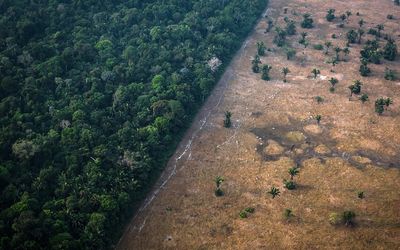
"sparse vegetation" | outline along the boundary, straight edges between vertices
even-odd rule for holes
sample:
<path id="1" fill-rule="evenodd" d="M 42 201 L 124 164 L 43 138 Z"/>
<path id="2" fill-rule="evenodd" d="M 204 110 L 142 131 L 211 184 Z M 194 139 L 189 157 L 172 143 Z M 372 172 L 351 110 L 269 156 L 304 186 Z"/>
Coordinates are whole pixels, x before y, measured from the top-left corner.
<path id="1" fill-rule="evenodd" d="M 293 213 L 291 209 L 285 209 L 283 215 L 283 216 L 286 221 L 290 221 L 291 218 L 294 217 Z"/>
<path id="2" fill-rule="evenodd" d="M 320 122 L 322 118 L 322 116 L 318 114 L 319 115 L 317 115 L 314 117 L 317 122 L 317 124 L 320 124 Z"/>
<path id="3" fill-rule="evenodd" d="M 333 77 L 329 80 L 328 80 L 332 86 L 332 87 L 336 87 L 334 86 L 340 81 L 336 78 Z"/>
<path id="4" fill-rule="evenodd" d="M 290 47 L 286 47 L 285 49 L 286 55 L 287 60 L 291 60 L 296 54 L 296 50 Z"/>
<path id="5" fill-rule="evenodd" d="M 388 60 L 390 61 L 394 61 L 395 60 L 398 53 L 397 48 L 397 46 L 394 40 L 390 38 L 387 42 L 383 49 L 383 57 Z"/>
<path id="6" fill-rule="evenodd" d="M 329 216 L 329 223 L 334 226 L 338 226 L 338 225 L 342 224 L 342 216 L 341 216 L 337 213 L 331 213 Z"/>
<path id="7" fill-rule="evenodd" d="M 329 52 L 329 48 L 333 45 L 332 44 L 330 41 L 326 41 L 325 44 L 326 49 L 325 52 L 326 56 Z"/>
<path id="8" fill-rule="evenodd" d="M 323 50 L 324 46 L 321 44 L 314 44 L 313 47 L 315 50 Z"/>
<path id="9" fill-rule="evenodd" d="M 294 181 L 290 180 L 288 180 L 284 179 L 283 182 L 285 188 L 289 190 L 293 190 L 296 189 L 296 185 Z"/>
<path id="10" fill-rule="evenodd" d="M 285 30 L 287 35 L 292 36 L 290 35 L 295 35 L 296 33 L 296 26 L 294 21 L 292 20 L 287 19 L 289 18 L 285 18 L 286 25 Z"/>
<path id="11" fill-rule="evenodd" d="M 343 214 L 343 221 L 345 225 L 346 226 L 351 227 L 355 225 L 355 221 L 353 220 L 357 217 L 356 216 L 355 212 L 351 211 L 344 211 Z"/>
<path id="12" fill-rule="evenodd" d="M 379 97 L 375 102 L 375 112 L 380 115 L 386 110 L 387 110 L 390 105 L 393 104 L 393 100 L 391 98 L 387 98 Z"/>
<path id="13" fill-rule="evenodd" d="M 286 43 L 286 35 L 287 37 L 286 31 L 281 28 L 277 26 L 275 29 L 276 34 L 273 41 L 278 47 L 283 47 Z"/>
<path id="14" fill-rule="evenodd" d="M 260 68 L 259 65 L 261 62 L 260 57 L 257 55 L 255 55 L 254 59 L 252 61 L 252 70 L 254 73 L 258 73 L 260 72 Z"/>
<path id="15" fill-rule="evenodd" d="M 363 85 L 361 81 L 360 80 L 356 80 L 355 79 L 354 84 L 353 84 L 348 87 L 350 91 L 350 96 L 352 96 L 354 94 L 360 94 L 361 90 L 361 86 Z"/>
<path id="16" fill-rule="evenodd" d="M 346 36 L 348 41 L 348 43 L 356 43 L 358 40 L 359 35 L 355 30 L 351 29 L 351 30 L 347 32 Z"/>
<path id="17" fill-rule="evenodd" d="M 369 100 L 369 98 L 368 94 L 365 94 L 365 93 L 361 95 L 360 99 L 362 103 L 364 103 Z"/>
<path id="18" fill-rule="evenodd" d="M 264 56 L 265 54 L 266 47 L 264 43 L 265 42 L 260 41 L 258 42 L 257 43 L 257 54 L 260 56 Z"/>
<path id="19" fill-rule="evenodd" d="M 360 199 L 364 199 L 365 196 L 363 191 L 359 191 L 357 194 L 357 197 Z"/>
<path id="20" fill-rule="evenodd" d="M 368 61 L 362 58 L 361 61 L 361 63 L 359 71 L 361 75 L 362 76 L 366 77 L 366 76 L 370 75 L 371 71 L 371 70 L 368 66 Z"/>
<path id="21" fill-rule="evenodd" d="M 321 103 L 324 101 L 324 98 L 320 96 L 316 96 L 315 99 L 319 105 Z"/>

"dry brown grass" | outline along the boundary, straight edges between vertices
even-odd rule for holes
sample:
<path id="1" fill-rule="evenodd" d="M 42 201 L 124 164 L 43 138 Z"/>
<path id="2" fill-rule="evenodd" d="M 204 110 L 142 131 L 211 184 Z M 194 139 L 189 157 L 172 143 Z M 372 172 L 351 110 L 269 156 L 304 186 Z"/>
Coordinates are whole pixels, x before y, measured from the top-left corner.
<path id="1" fill-rule="evenodd" d="M 168 167 L 158 186 L 172 173 L 175 173 L 148 206 L 134 218 L 117 248 L 122 249 L 400 249 L 400 115 L 400 83 L 383 80 L 384 67 L 400 69 L 399 60 L 371 66 L 374 75 L 364 78 L 358 75 L 360 45 L 352 45 L 348 62 L 340 62 L 334 69 L 336 73 L 329 72 L 332 67 L 324 62 L 328 59 L 322 52 L 312 49 L 312 44 L 323 43 L 328 39 L 344 48 L 346 31 L 351 27 L 358 28 L 357 21 L 363 17 L 366 29 L 384 22 L 386 32 L 399 40 L 400 30 L 400 9 L 389 0 L 378 1 L 356 0 L 349 1 L 291 0 L 283 1 L 271 0 L 268 14 L 283 25 L 283 8 L 288 7 L 288 16 L 299 23 L 302 14 L 308 12 L 312 14 L 317 27 L 308 30 L 310 45 L 306 50 L 297 45 L 299 34 L 289 39 L 298 50 L 295 60 L 287 61 L 283 51 L 272 44 L 272 33 L 264 34 L 266 23 L 265 18 L 258 24 L 254 33 L 240 51 L 205 105 Z M 272 81 L 266 82 L 260 79 L 260 74 L 252 74 L 250 61 L 256 50 L 256 41 L 264 41 L 272 50 L 261 61 L 272 65 Z M 355 228 L 333 227 L 328 223 L 329 213 L 353 210 L 357 215 Z M 345 29 L 338 28 L 324 19 L 328 8 L 335 8 L 337 16 L 349 9 L 353 14 Z M 370 96 L 370 101 L 364 104 L 354 98 L 350 102 L 347 87 L 355 78 L 364 82 L 363 91 Z M 300 175 L 294 178 L 299 188 L 291 192 L 283 188 L 282 180 L 289 177 L 286 171 L 297 163 L 301 165 Z M 374 112 L 374 100 L 382 95 L 394 98 L 394 105 L 380 118 Z M 269 140 L 274 140 L 285 149 L 281 155 L 268 155 L 265 151 Z M 214 196 L 214 178 L 218 175 L 224 176 L 226 181 L 221 185 L 226 195 L 218 198 Z M 233 127 L 229 129 L 223 128 L 222 121 L 226 110 L 233 112 Z M 254 207 L 256 212 L 245 219 L 239 219 L 239 212 L 246 207 Z M 273 184 L 281 190 L 281 195 L 274 199 L 266 193 Z M 332 76 L 339 79 L 335 93 L 330 93 L 328 80 Z M 283 213 L 286 208 L 291 208 L 295 216 L 289 223 L 283 219 Z M 282 83 L 281 67 L 289 67 L 288 83 Z M 310 78 L 313 67 L 321 69 L 321 76 L 315 80 Z M 322 114 L 321 126 L 317 126 L 313 117 L 317 114 Z M 294 141 L 292 136 L 302 133 L 307 137 L 303 140 Z M 316 103 L 314 96 L 322 96 L 326 100 L 321 104 Z M 365 192 L 365 199 L 358 199 L 356 193 L 361 190 Z M 398 19 L 387 21 L 386 14 L 393 14 Z M 342 36 L 335 40 L 329 39 L 332 33 Z M 298 12 L 298 16 L 291 15 L 292 11 Z M 359 10 L 361 17 L 355 15 Z"/>

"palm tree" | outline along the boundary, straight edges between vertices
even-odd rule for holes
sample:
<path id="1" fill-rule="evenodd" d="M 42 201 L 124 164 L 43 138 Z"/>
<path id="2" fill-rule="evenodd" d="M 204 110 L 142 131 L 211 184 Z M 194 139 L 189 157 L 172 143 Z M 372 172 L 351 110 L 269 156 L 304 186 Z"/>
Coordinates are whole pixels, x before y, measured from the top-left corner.
<path id="1" fill-rule="evenodd" d="M 329 49 L 332 45 L 333 44 L 329 41 L 326 41 L 325 43 L 326 49 L 325 54 L 327 55 L 329 51 Z"/>
<path id="2" fill-rule="evenodd" d="M 354 220 L 356 216 L 356 214 L 352 211 L 345 211 L 343 214 L 343 222 L 344 222 L 346 226 L 353 226 L 354 224 Z"/>
<path id="3" fill-rule="evenodd" d="M 294 177 L 295 176 L 299 174 L 299 168 L 297 167 L 291 167 L 293 168 L 289 168 L 288 173 L 290 174 L 291 178 L 292 182 Z"/>
<path id="4" fill-rule="evenodd" d="M 289 72 L 290 74 L 290 71 L 288 67 L 284 67 L 282 70 L 282 72 L 284 76 L 284 80 L 282 81 L 286 82 L 287 82 L 287 81 L 286 77 Z"/>
<path id="5" fill-rule="evenodd" d="M 377 25 L 376 27 L 378 30 L 378 37 L 382 36 L 381 35 L 381 31 L 384 30 L 384 25 L 382 24 Z"/>
<path id="6" fill-rule="evenodd" d="M 334 49 L 334 50 L 336 54 L 336 60 L 339 61 L 339 53 L 340 53 L 342 49 L 340 47 L 336 46 Z"/>
<path id="7" fill-rule="evenodd" d="M 318 115 L 315 116 L 315 118 L 317 122 L 318 126 L 319 125 L 322 118 L 322 116 L 318 114 Z"/>
<path id="8" fill-rule="evenodd" d="M 257 53 L 259 56 L 263 56 L 265 55 L 265 51 L 266 47 L 264 43 L 265 42 L 260 41 L 262 42 L 257 42 Z"/>
<path id="9" fill-rule="evenodd" d="M 360 28 L 364 25 L 365 21 L 362 19 L 360 19 L 358 23 Z"/>
<path id="10" fill-rule="evenodd" d="M 318 75 L 319 73 L 320 75 L 320 70 L 315 68 L 314 68 L 311 73 L 314 75 L 314 78 L 315 80 Z"/>
<path id="11" fill-rule="evenodd" d="M 364 30 L 360 28 L 359 30 L 358 28 L 358 43 L 361 44 L 362 37 L 365 33 L 365 31 Z"/>
<path id="12" fill-rule="evenodd" d="M 272 68 L 271 66 L 266 64 L 267 65 L 263 65 L 262 68 L 262 75 L 261 77 L 262 79 L 267 81 L 271 79 L 270 78 L 269 73 Z"/>
<path id="13" fill-rule="evenodd" d="M 273 199 L 277 196 L 281 195 L 280 194 L 280 193 L 279 189 L 273 186 L 272 186 L 271 190 L 267 192 L 270 194 L 271 194 Z"/>
<path id="14" fill-rule="evenodd" d="M 345 58 L 347 58 L 348 54 L 349 56 L 350 51 L 348 47 L 346 47 L 343 49 L 344 55 L 345 53 Z"/>
<path id="15" fill-rule="evenodd" d="M 231 119 L 232 113 L 228 111 L 225 112 L 224 127 L 228 128 L 231 127 Z"/>

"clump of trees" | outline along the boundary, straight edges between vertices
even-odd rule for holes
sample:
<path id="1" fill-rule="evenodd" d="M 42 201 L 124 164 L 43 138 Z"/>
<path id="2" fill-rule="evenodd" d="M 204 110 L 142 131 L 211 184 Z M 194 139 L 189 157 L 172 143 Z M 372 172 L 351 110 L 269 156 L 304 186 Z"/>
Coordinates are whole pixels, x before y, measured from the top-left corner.
<path id="1" fill-rule="evenodd" d="M 292 36 L 290 35 L 295 35 L 296 33 L 296 25 L 294 21 L 289 19 L 286 17 L 285 16 L 284 20 L 286 24 L 285 31 L 287 35 Z"/>
<path id="2" fill-rule="evenodd" d="M 365 77 L 370 75 L 371 71 L 371 70 L 368 66 L 368 61 L 366 59 L 362 58 L 361 59 L 361 64 L 359 70 L 360 74 Z"/>
<path id="3" fill-rule="evenodd" d="M 356 94 L 357 95 L 361 93 L 361 86 L 363 85 L 361 81 L 359 80 L 355 80 L 353 84 L 348 87 L 350 91 L 350 97 L 354 94 Z"/>
<path id="4" fill-rule="evenodd" d="M 393 100 L 391 98 L 387 98 L 379 97 L 375 102 L 375 112 L 379 114 L 380 115 L 386 110 L 387 110 L 390 105 L 393 104 Z"/>
<path id="5" fill-rule="evenodd" d="M 360 52 L 361 56 L 361 58 L 367 61 L 367 62 L 371 62 L 375 64 L 380 64 L 380 63 L 382 56 L 382 52 L 379 48 L 379 44 L 377 40 L 373 40 L 373 41 L 368 40 L 363 48 Z"/>
<path id="6" fill-rule="evenodd" d="M 347 37 L 348 43 L 356 43 L 358 41 L 359 35 L 355 30 L 351 29 L 351 30 L 347 32 L 346 37 Z"/>
<path id="7" fill-rule="evenodd" d="M 396 78 L 396 72 L 394 70 L 387 68 L 385 70 L 384 78 L 387 80 L 393 81 L 396 80 L 397 76 Z"/>
<path id="8" fill-rule="evenodd" d="M 286 38 L 287 34 L 286 31 L 278 26 L 274 28 L 276 29 L 275 30 L 276 34 L 274 37 L 273 42 L 279 47 L 281 47 L 285 45 L 286 43 Z"/>
<path id="9" fill-rule="evenodd" d="M 397 48 L 397 46 L 394 40 L 395 39 L 389 38 L 387 42 L 383 49 L 383 56 L 386 60 L 393 61 L 395 60 L 398 53 Z"/>

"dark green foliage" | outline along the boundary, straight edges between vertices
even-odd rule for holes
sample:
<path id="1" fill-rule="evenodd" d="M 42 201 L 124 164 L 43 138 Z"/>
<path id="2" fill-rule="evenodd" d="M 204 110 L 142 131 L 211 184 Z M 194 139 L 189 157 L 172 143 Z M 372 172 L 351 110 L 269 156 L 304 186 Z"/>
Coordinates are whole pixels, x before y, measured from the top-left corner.
<path id="1" fill-rule="evenodd" d="M 286 82 L 287 82 L 287 81 L 286 77 L 289 72 L 290 74 L 290 72 L 289 68 L 285 67 L 283 69 L 282 67 L 282 72 L 284 76 L 284 80 L 282 81 Z"/>
<path id="2" fill-rule="evenodd" d="M 265 54 L 266 47 L 264 43 L 265 42 L 260 41 L 262 42 L 257 42 L 257 54 L 260 56 L 264 56 Z"/>
<path id="3" fill-rule="evenodd" d="M 293 58 L 296 54 L 296 50 L 294 48 L 286 47 L 285 49 L 287 60 L 289 60 Z"/>
<path id="4" fill-rule="evenodd" d="M 330 9 L 327 11 L 326 20 L 330 22 L 334 20 L 335 19 L 335 15 L 334 12 L 335 14 L 335 9 Z"/>
<path id="5" fill-rule="evenodd" d="M 360 67 L 359 71 L 362 77 L 363 75 L 364 77 L 369 75 L 371 72 L 370 68 L 367 66 L 368 64 L 367 60 L 363 59 L 362 58 Z"/>
<path id="6" fill-rule="evenodd" d="M 309 13 L 307 13 L 303 15 L 303 21 L 301 23 L 301 27 L 304 28 L 313 28 L 314 26 L 313 27 L 313 22 L 314 22 Z"/>
<path id="7" fill-rule="evenodd" d="M 324 46 L 321 44 L 314 44 L 313 47 L 315 50 L 323 50 Z"/>
<path id="8" fill-rule="evenodd" d="M 387 19 L 392 20 L 394 19 L 394 16 L 390 14 L 388 14 L 387 17 Z"/>
<path id="9" fill-rule="evenodd" d="M 292 36 L 290 35 L 295 35 L 296 33 L 296 26 L 294 21 L 292 20 L 288 20 L 290 19 L 285 18 L 286 25 L 285 30 L 287 35 Z"/>
<path id="10" fill-rule="evenodd" d="M 355 43 L 357 42 L 358 34 L 355 30 L 351 29 L 351 30 L 347 32 L 346 36 L 348 41 L 348 43 Z"/>
<path id="11" fill-rule="evenodd" d="M 331 83 L 332 87 L 333 87 L 339 82 L 337 78 L 333 78 L 333 77 L 328 81 Z"/>
<path id="12" fill-rule="evenodd" d="M 296 183 L 295 185 L 294 181 L 290 180 L 284 180 L 283 183 L 284 183 L 284 187 L 289 190 L 293 190 L 296 189 Z"/>
<path id="13" fill-rule="evenodd" d="M 354 220 L 356 216 L 355 212 L 351 211 L 344 211 L 343 214 L 343 223 L 347 226 L 349 227 L 354 226 L 355 223 Z"/>
<path id="14" fill-rule="evenodd" d="M 360 98 L 360 99 L 362 102 L 363 103 L 364 103 L 369 100 L 369 98 L 368 94 L 362 94 Z"/>
<path id="15" fill-rule="evenodd" d="M 377 37 L 379 37 L 379 33 L 378 30 L 374 29 L 375 28 L 371 28 L 368 30 L 368 34 L 373 35 Z"/>
<path id="16" fill-rule="evenodd" d="M 394 61 L 395 60 L 398 53 L 397 48 L 397 46 L 394 40 L 389 38 L 386 44 L 383 49 L 383 57 L 388 60 L 390 61 Z"/>
<path id="17" fill-rule="evenodd" d="M 316 79 L 319 74 L 320 74 L 320 70 L 315 68 L 310 72 L 313 74 L 314 79 Z"/>
<path id="18" fill-rule="evenodd" d="M 261 62 L 259 55 L 255 55 L 254 59 L 252 61 L 252 71 L 255 73 L 259 73 L 260 69 L 259 65 Z"/>
<path id="19" fill-rule="evenodd" d="M 270 32 L 271 28 L 272 30 L 273 24 L 273 22 L 270 18 L 268 21 L 268 25 L 265 32 L 266 33 Z"/>
<path id="20" fill-rule="evenodd" d="M 359 28 L 357 32 L 358 34 L 358 44 L 361 44 L 362 38 L 362 37 L 365 33 L 365 31 L 364 30 L 360 28 L 360 30 Z"/>
<path id="21" fill-rule="evenodd" d="M 317 124 L 320 124 L 320 122 L 322 118 L 322 116 L 318 114 L 318 115 L 315 116 L 315 118 L 317 122 Z"/>
<path id="22" fill-rule="evenodd" d="M 270 79 L 269 73 L 272 68 L 270 65 L 263 65 L 261 71 L 262 73 L 261 78 L 264 80 L 269 81 Z"/>
<path id="23" fill-rule="evenodd" d="M 324 98 L 320 96 L 316 96 L 315 99 L 319 105 L 321 103 L 324 101 Z"/>
<path id="24" fill-rule="evenodd" d="M 393 81 L 396 80 L 396 73 L 395 71 L 388 68 L 387 69 L 386 67 L 385 72 L 384 78 L 387 80 Z"/>
<path id="25" fill-rule="evenodd" d="M 382 57 L 382 52 L 383 51 L 379 50 L 379 44 L 377 40 L 373 40 L 373 41 L 368 40 L 363 48 L 360 52 L 361 56 L 362 59 L 368 61 L 366 62 L 371 62 L 377 64 L 379 64 Z"/>
<path id="26" fill-rule="evenodd" d="M 243 219 L 248 217 L 248 213 L 245 211 L 243 210 L 239 212 L 239 217 Z"/>
<path id="27" fill-rule="evenodd" d="M 273 186 L 272 186 L 269 192 L 268 190 L 269 195 L 270 193 L 273 199 L 275 198 L 275 197 L 280 195 L 280 193 L 279 189 Z"/>
<path id="28" fill-rule="evenodd" d="M 360 199 L 364 199 L 365 197 L 364 192 L 363 191 L 359 191 L 357 194 L 357 197 Z"/>
<path id="29" fill-rule="evenodd" d="M 348 87 L 351 93 L 351 97 L 354 94 L 360 94 L 361 90 L 361 86 L 364 85 L 360 82 L 362 81 L 356 80 L 354 82 L 354 84 L 353 84 Z"/>
<path id="30" fill-rule="evenodd" d="M 243 210 L 247 213 L 254 213 L 255 209 L 251 207 L 248 207 Z"/>
<path id="31" fill-rule="evenodd" d="M 331 86 L 329 89 L 330 92 L 333 93 L 335 92 L 335 87 Z"/>
<path id="32" fill-rule="evenodd" d="M 298 175 L 300 171 L 299 169 L 300 168 L 296 166 L 296 167 L 289 168 L 288 172 L 291 178 L 292 181 L 294 177 L 294 176 Z"/>
<path id="33" fill-rule="evenodd" d="M 230 128 L 232 124 L 231 121 L 231 119 L 232 113 L 228 111 L 226 111 L 225 114 L 225 118 L 223 123 L 225 128 Z"/>
<path id="34" fill-rule="evenodd" d="M 308 36 L 307 32 L 302 32 L 301 35 L 301 39 L 300 37 L 299 43 L 304 45 L 306 48 L 308 44 L 306 40 L 307 34 Z"/>
<path id="35" fill-rule="evenodd" d="M 379 114 L 380 116 L 384 111 L 386 106 L 386 110 L 392 103 L 393 105 L 393 100 L 391 98 L 387 98 L 379 97 L 375 102 L 375 112 Z"/>
<path id="36" fill-rule="evenodd" d="M 162 170 L 189 122 L 212 89 L 227 64 L 266 6 L 266 0 L 184 1 L 172 0 L 168 1 L 108 0 L 100 1 L 76 0 L 28 1 L 9 0 L 0 2 L 0 122 L 1 126 L 0 147 L 0 223 L 0 249 L 109 249 L 116 241 L 124 226 Z"/>
<path id="37" fill-rule="evenodd" d="M 286 43 L 286 38 L 287 34 L 285 30 L 284 30 L 279 27 L 275 27 L 276 36 L 275 34 L 273 41 L 278 47 L 281 47 L 285 45 Z"/>

